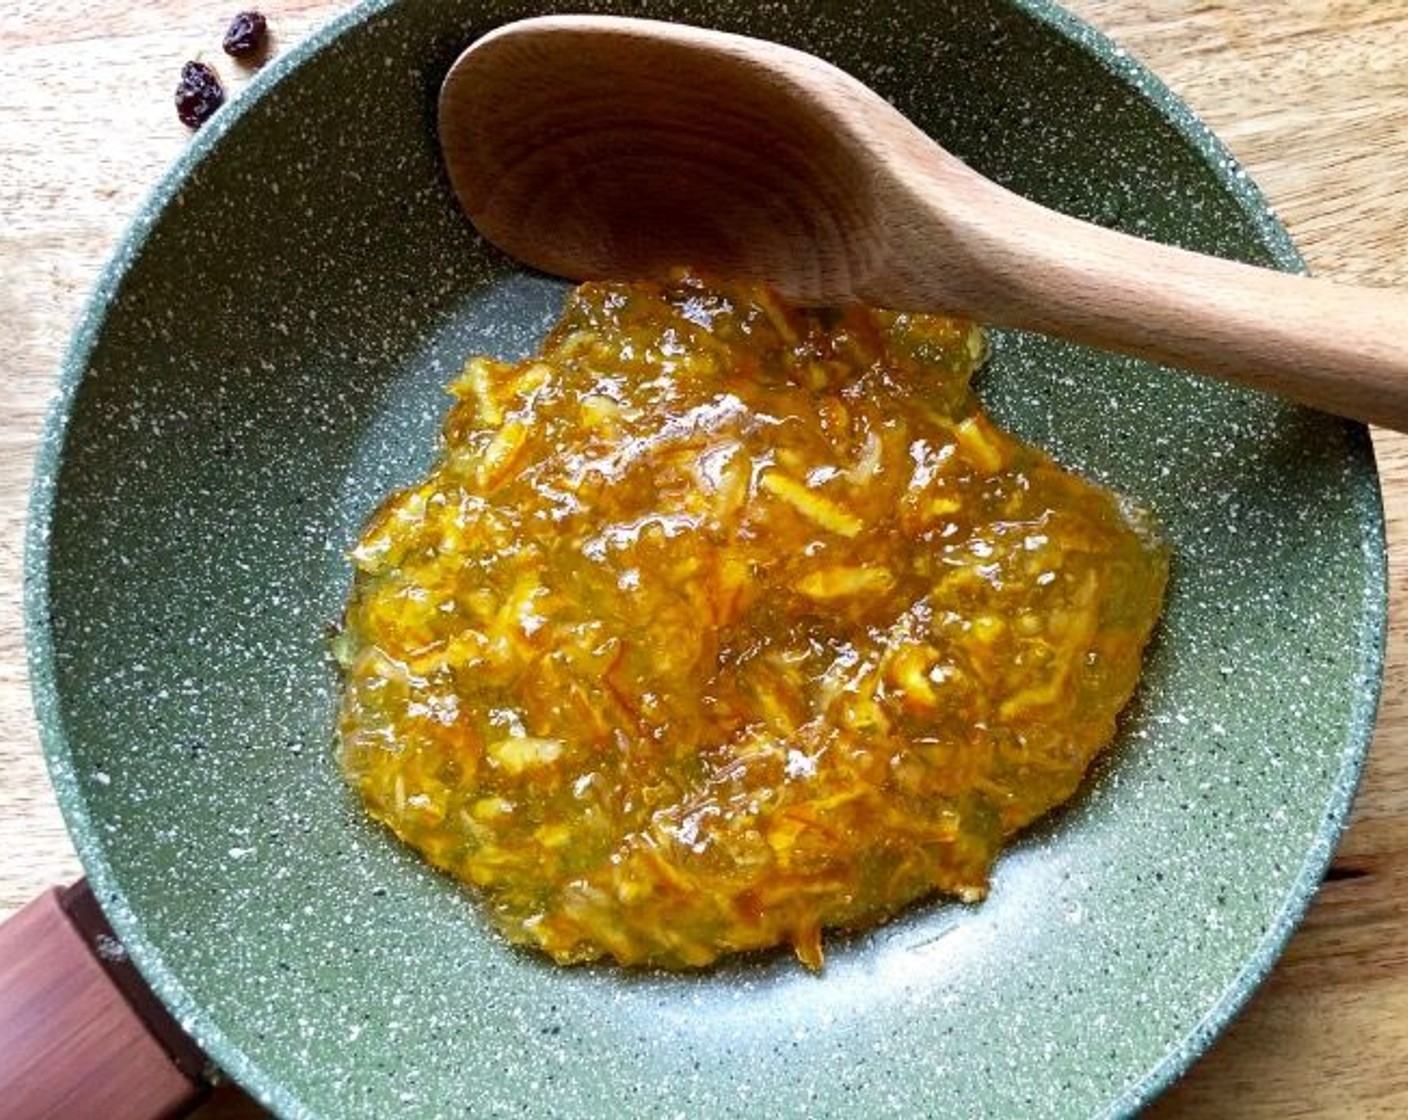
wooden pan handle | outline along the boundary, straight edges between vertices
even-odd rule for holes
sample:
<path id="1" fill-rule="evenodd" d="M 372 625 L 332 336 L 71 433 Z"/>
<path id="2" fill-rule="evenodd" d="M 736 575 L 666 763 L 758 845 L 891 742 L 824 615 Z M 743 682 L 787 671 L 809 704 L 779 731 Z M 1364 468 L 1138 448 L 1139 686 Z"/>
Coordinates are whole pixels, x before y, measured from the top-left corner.
<path id="1" fill-rule="evenodd" d="M 106 1120 L 157 1120 L 184 1115 L 207 1094 L 204 1057 L 147 987 L 108 926 L 86 880 L 45 893 L 0 925 L 0 1120 L 66 1120 L 91 1117 Z"/>

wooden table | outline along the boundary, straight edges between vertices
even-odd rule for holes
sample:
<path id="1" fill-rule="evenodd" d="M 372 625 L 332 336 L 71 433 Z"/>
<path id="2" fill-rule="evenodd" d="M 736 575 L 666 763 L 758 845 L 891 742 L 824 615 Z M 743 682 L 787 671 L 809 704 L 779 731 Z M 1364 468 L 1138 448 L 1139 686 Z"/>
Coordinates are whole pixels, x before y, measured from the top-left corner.
<path id="1" fill-rule="evenodd" d="M 233 2 L 158 0 L 142 5 L 96 5 L 86 0 L 21 1 L 0 23 L 0 341 L 5 349 L 0 434 L 0 918 L 49 885 L 80 873 L 43 772 L 28 695 L 21 617 L 22 530 L 31 459 L 62 348 L 86 292 L 138 202 L 186 139 L 169 100 L 180 63 L 199 54 L 214 60 L 235 88 L 244 82 L 217 46 Z M 1408 287 L 1408 0 L 1233 0 L 1071 0 L 1070 5 L 1152 66 L 1228 143 L 1274 203 L 1316 273 L 1341 279 Z M 1353 821 L 1320 897 L 1267 984 L 1212 1052 L 1151 1111 L 1156 1117 L 1408 1116 L 1408 607 L 1408 437 L 1376 432 L 1389 525 L 1394 604 L 1378 736 Z M 325 0 L 289 0 L 269 8 L 278 41 L 290 43 L 342 6 Z M 251 1117 L 259 1111 L 236 1092 L 226 1092 L 202 1114 Z"/>

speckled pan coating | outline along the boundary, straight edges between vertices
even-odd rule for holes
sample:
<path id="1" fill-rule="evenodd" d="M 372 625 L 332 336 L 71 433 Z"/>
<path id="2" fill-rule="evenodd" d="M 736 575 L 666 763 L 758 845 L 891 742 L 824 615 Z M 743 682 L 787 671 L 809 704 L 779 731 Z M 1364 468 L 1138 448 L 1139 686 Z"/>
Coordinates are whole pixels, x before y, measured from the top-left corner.
<path id="1" fill-rule="evenodd" d="M 467 352 L 523 353 L 552 319 L 563 289 L 486 251 L 455 212 L 431 133 L 435 90 L 450 60 L 475 35 L 536 5 L 414 0 L 363 5 L 278 60 L 199 135 L 144 208 L 101 280 L 69 356 L 36 474 L 26 592 L 35 694 L 54 782 L 96 891 L 144 973 L 214 1059 L 283 1116 L 1011 1117 L 1112 1115 L 1133 1111 L 1192 1062 L 1265 974 L 1314 891 L 1343 825 L 1371 733 L 1385 624 L 1385 540 L 1371 449 L 1363 429 L 1230 388 L 1032 338 L 1002 335 L 981 389 L 997 415 L 1074 467 L 1157 510 L 1176 552 L 1168 614 L 1118 745 L 1076 804 L 1023 839 L 999 864 L 990 900 L 977 908 L 935 901 L 868 935 L 833 942 L 821 979 L 776 954 L 689 977 L 553 967 L 491 936 L 468 897 L 366 821 L 337 777 L 330 740 L 335 681 L 323 638 L 349 583 L 344 551 L 379 496 L 426 466 L 444 400 L 439 388 Z M 1289 269 L 1300 264 L 1283 231 L 1223 148 L 1153 79 L 1106 41 L 1045 3 L 754 3 L 665 1 L 590 6 L 695 21 L 793 42 L 847 67 L 980 169 L 1045 203 L 1142 234 Z"/>

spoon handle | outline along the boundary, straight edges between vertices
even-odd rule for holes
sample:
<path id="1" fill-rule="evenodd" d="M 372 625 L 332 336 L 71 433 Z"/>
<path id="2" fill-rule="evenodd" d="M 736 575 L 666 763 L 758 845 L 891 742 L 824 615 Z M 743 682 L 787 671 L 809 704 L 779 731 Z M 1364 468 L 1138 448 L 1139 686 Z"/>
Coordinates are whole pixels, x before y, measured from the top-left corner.
<path id="1" fill-rule="evenodd" d="M 1408 292 L 1347 285 L 1254 267 L 1141 240 L 1056 213 L 985 183 L 1004 196 L 999 207 L 992 198 L 961 213 L 963 244 L 976 254 L 970 293 L 973 314 L 1002 325 L 1043 332 L 1268 390 L 1318 409 L 1408 432 Z M 951 197 L 932 220 L 952 226 L 954 213 Z M 943 241 L 953 245 L 951 227 Z"/>

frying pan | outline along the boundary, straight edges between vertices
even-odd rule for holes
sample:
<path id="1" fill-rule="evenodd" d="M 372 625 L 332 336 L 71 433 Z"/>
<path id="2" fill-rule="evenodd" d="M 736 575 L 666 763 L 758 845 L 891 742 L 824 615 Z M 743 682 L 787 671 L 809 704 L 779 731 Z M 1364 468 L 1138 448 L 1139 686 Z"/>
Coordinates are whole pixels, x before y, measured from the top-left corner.
<path id="1" fill-rule="evenodd" d="M 74 943 L 130 958 L 173 1021 L 200 1050 L 282 1116 L 492 1115 L 1093 1115 L 1132 1111 L 1186 1068 L 1269 968 L 1324 872 L 1370 738 L 1381 666 L 1385 600 L 1382 514 L 1372 456 L 1362 428 L 1225 386 L 1038 339 L 1000 334 L 979 391 L 1002 422 L 1156 511 L 1175 549 L 1175 577 L 1144 685 L 1115 746 L 1076 803 L 1027 835 L 1000 861 L 990 898 L 979 908 L 936 901 L 832 946 L 819 980 L 778 954 L 739 960 L 698 976 L 559 969 L 501 944 L 460 887 L 429 870 L 366 819 L 336 773 L 330 730 L 338 685 L 325 645 L 325 625 L 339 615 L 358 527 L 380 497 L 428 464 L 444 385 L 469 352 L 526 353 L 551 322 L 564 288 L 501 259 L 457 215 L 433 142 L 438 79 L 465 43 L 499 22 L 544 10 L 542 5 L 421 1 L 364 4 L 276 63 L 196 140 L 147 204 L 99 284 L 68 358 L 37 471 L 26 582 L 35 702 L 56 788 L 95 894 L 124 950 L 79 895 L 29 911 L 23 939 L 7 926 L 7 962 L 34 952 L 34 926 L 80 929 Z M 1221 146 L 1139 67 L 1049 4 L 1001 1 L 915 7 L 874 2 L 759 10 L 738 1 L 598 5 L 770 37 L 826 56 L 888 95 L 946 146 L 1008 186 L 1057 208 L 1152 237 L 1290 269 L 1300 265 L 1283 232 Z M 117 1115 L 131 1088 L 74 1072 L 62 1086 L 70 1114 Z M 23 1071 L 7 1071 L 0 1108 L 16 1107 Z M 174 1109 L 193 1080 L 178 1069 L 170 1096 L 152 1106 Z"/>

